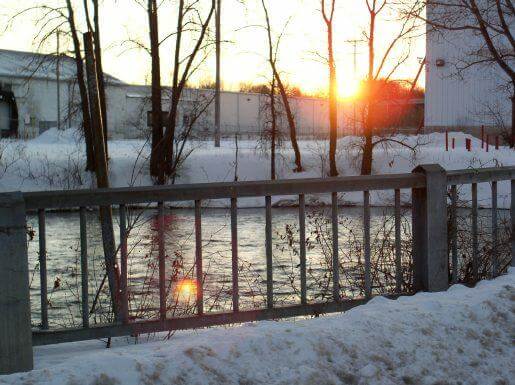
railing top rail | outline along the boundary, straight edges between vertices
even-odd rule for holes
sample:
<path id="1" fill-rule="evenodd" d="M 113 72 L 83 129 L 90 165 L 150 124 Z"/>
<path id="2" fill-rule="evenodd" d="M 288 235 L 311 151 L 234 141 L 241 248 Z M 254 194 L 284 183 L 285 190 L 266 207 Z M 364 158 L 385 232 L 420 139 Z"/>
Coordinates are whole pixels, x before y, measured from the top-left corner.
<path id="1" fill-rule="evenodd" d="M 473 169 L 451 170 L 447 171 L 447 185 L 454 185 L 498 181 L 515 179 L 515 166 L 508 166 L 506 167 L 497 167 Z"/>
<path id="2" fill-rule="evenodd" d="M 275 181 L 262 181 L 186 184 L 170 186 L 154 186 L 100 189 L 69 190 L 30 192 L 23 193 L 27 210 L 42 209 L 60 209 L 118 204 L 137 204 L 157 202 L 190 201 L 199 200 L 270 196 L 341 192 L 364 191 L 425 187 L 425 175 L 406 173 L 404 174 L 394 174 L 307 179 L 291 179 Z"/>
<path id="3" fill-rule="evenodd" d="M 61 209 L 118 204 L 143 204 L 163 201 L 167 202 L 218 199 L 271 196 L 278 195 L 288 195 L 381 190 L 425 187 L 425 175 L 413 173 L 403 174 L 392 174 L 361 176 L 351 176 L 331 178 L 320 178 L 290 179 L 275 181 L 261 181 L 185 184 L 169 186 L 153 186 L 98 189 L 66 190 L 31 192 L 22 193 L 24 198 L 27 210 L 42 209 Z M 515 179 L 515 166 L 474 169 L 447 170 L 447 185 L 478 183 Z"/>

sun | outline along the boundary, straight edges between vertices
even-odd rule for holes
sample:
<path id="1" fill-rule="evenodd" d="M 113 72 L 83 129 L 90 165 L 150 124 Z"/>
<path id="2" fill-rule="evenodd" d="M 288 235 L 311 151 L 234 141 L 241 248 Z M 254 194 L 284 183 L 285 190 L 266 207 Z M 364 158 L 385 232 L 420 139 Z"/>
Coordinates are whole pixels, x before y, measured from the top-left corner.
<path id="1" fill-rule="evenodd" d="M 339 82 L 338 87 L 339 98 L 344 99 L 351 99 L 356 98 L 361 90 L 361 81 L 358 79 L 343 79 Z"/>

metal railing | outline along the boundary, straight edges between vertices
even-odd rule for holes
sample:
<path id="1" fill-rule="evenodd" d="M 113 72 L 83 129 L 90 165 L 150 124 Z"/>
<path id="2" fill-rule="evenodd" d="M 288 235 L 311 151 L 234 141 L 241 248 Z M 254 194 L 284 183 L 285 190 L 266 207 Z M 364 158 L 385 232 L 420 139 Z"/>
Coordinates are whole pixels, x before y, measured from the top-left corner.
<path id="1" fill-rule="evenodd" d="M 192 328 L 251 321 L 343 311 L 367 302 L 372 296 L 370 229 L 370 192 L 376 190 L 394 190 L 395 240 L 394 244 L 396 289 L 390 296 L 401 296 L 401 189 L 412 190 L 413 272 L 413 286 L 415 290 L 437 291 L 446 289 L 449 283 L 449 266 L 447 216 L 447 187 L 451 185 L 451 222 L 455 227 L 456 209 L 456 184 L 472 184 L 472 229 L 474 257 L 477 262 L 477 183 L 492 182 L 492 216 L 494 244 L 497 236 L 496 203 L 497 181 L 511 180 L 511 227 L 513 235 L 515 215 L 515 167 L 470 170 L 446 171 L 437 165 L 418 166 L 412 173 L 318 179 L 196 184 L 172 186 L 16 193 L 0 194 L 0 315 L 0 320 L 5 327 L 0 327 L 0 373 L 26 370 L 32 368 L 32 346 L 72 341 Z M 48 319 L 45 213 L 49 210 L 78 208 L 80 224 L 81 306 L 82 326 L 78 328 L 50 329 Z M 86 208 L 118 205 L 119 211 L 120 249 L 119 321 L 101 325 L 89 325 L 88 257 Z M 127 205 L 157 203 L 158 222 L 159 319 L 153 320 L 130 321 L 128 316 L 127 251 Z M 179 201 L 194 201 L 195 273 L 197 287 L 196 314 L 192 316 L 168 318 L 166 308 L 164 221 L 164 203 Z M 203 293 L 202 200 L 230 199 L 230 217 L 232 272 L 232 311 L 217 313 L 205 312 Z M 238 255 L 238 198 L 263 197 L 265 202 L 266 298 L 266 309 L 240 310 Z M 276 195 L 293 195 L 298 197 L 300 304 L 281 306 L 274 305 L 274 273 L 272 259 L 272 198 Z M 306 257 L 306 213 L 305 194 L 331 193 L 332 265 L 332 300 L 324 303 L 310 303 L 307 298 Z M 363 191 L 364 297 L 355 299 L 343 299 L 341 294 L 338 228 L 338 193 Z M 39 243 L 41 328 L 31 329 L 28 275 L 28 259 L 26 242 L 27 212 L 38 211 Z M 456 236 L 451 238 L 451 252 L 452 282 L 456 282 L 457 260 Z M 515 247 L 512 234 L 512 255 Z"/>

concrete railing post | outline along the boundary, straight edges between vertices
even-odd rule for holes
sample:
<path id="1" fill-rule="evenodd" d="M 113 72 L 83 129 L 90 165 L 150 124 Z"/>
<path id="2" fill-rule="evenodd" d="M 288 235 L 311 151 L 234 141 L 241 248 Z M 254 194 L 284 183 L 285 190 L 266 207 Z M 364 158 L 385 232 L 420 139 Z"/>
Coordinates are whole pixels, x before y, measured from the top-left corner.
<path id="1" fill-rule="evenodd" d="M 417 166 L 412 172 L 424 174 L 426 178 L 426 188 L 412 188 L 412 218 L 413 244 L 412 248 L 414 269 L 414 290 L 419 291 L 442 291 L 448 289 L 447 214 L 447 180 L 446 171 L 438 164 Z"/>
<path id="2" fill-rule="evenodd" d="M 33 366 L 32 335 L 31 328 L 29 286 L 27 249 L 26 238 L 26 220 L 25 205 L 21 192 L 0 194 L 0 374 L 6 374 L 31 370 Z"/>

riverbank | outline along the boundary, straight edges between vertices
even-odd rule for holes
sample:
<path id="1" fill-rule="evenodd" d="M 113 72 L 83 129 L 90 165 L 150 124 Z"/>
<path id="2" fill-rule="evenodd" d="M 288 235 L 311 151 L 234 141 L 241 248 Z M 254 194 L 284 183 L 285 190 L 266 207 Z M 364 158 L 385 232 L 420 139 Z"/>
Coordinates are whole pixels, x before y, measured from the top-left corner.
<path id="1" fill-rule="evenodd" d="M 60 132 L 52 129 L 35 139 L 27 141 L 3 141 L 0 147 L 3 151 L 0 162 L 0 192 L 19 190 L 28 191 L 88 188 L 92 186 L 91 176 L 84 171 L 84 146 L 73 129 Z M 410 172 L 417 164 L 438 163 L 448 170 L 457 169 L 515 165 L 514 152 L 505 146 L 496 151 L 492 145 L 488 153 L 482 148 L 479 139 L 460 133 L 450 133 L 450 138 L 455 138 L 457 149 L 445 152 L 445 135 L 435 134 L 393 138 L 415 148 L 416 152 L 403 145 L 392 143 L 386 149 L 378 145 L 374 152 L 373 172 L 377 174 Z M 221 148 L 215 148 L 211 142 L 191 142 L 192 152 L 180 172 L 176 183 L 232 182 L 236 176 L 239 181 L 266 180 L 270 178 L 268 156 L 259 149 L 259 142 L 246 140 L 238 142 L 237 151 L 235 141 L 223 141 Z M 148 171 L 149 144 L 142 140 L 115 140 L 109 142 L 110 168 L 110 181 L 112 187 L 144 186 L 152 184 Z M 305 171 L 301 173 L 293 173 L 292 151 L 286 141 L 278 153 L 277 162 L 277 179 L 306 178 L 318 178 L 327 176 L 327 141 L 303 140 L 299 142 Z M 342 176 L 359 175 L 359 154 L 355 145 L 360 138 L 346 137 L 339 140 L 337 160 L 339 170 Z M 371 204 L 377 206 L 393 204 L 393 191 L 371 193 Z M 510 187 L 507 181 L 498 184 L 499 208 L 508 208 Z M 478 187 L 479 207 L 490 207 L 490 186 L 481 183 Z M 346 193 L 339 196 L 341 205 L 361 205 L 363 193 Z M 264 198 L 246 198 L 239 201 L 239 207 L 264 207 Z M 294 198 L 278 196 L 273 199 L 274 205 L 288 205 L 296 203 Z M 329 203 L 330 196 L 307 196 L 308 203 Z M 470 201 L 470 188 L 465 186 L 458 191 L 461 201 Z M 401 201 L 406 204 L 410 203 L 410 194 L 407 190 L 402 192 Z M 472 139 L 472 152 L 465 151 L 464 145 L 466 137 Z M 228 206 L 225 200 L 208 202 L 211 207 Z M 182 206 L 190 206 L 192 202 L 185 202 Z"/>
<path id="2" fill-rule="evenodd" d="M 293 321 L 271 322 L 259 322 L 232 327 L 176 333 L 170 340 L 145 342 L 144 337 L 137 346 L 132 338 L 115 338 L 112 349 L 105 349 L 102 341 L 82 342 L 35 348 L 35 370 L 28 373 L 0 377 L 0 384 L 84 385 L 189 384 L 354 384 L 358 385 L 423 384 L 469 384 L 492 385 L 509 384 L 515 376 L 515 351 L 512 340 L 515 329 L 515 269 L 511 268 L 508 274 L 491 281 L 482 281 L 474 289 L 456 285 L 441 293 L 422 293 L 394 300 L 375 298 L 369 304 L 358 307 L 343 314 Z"/>

